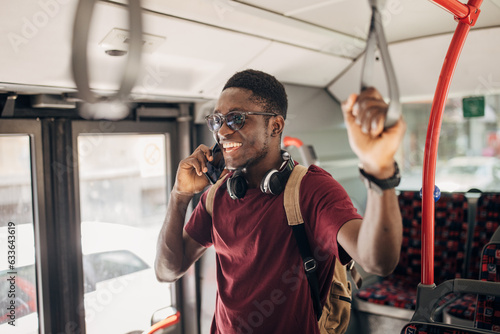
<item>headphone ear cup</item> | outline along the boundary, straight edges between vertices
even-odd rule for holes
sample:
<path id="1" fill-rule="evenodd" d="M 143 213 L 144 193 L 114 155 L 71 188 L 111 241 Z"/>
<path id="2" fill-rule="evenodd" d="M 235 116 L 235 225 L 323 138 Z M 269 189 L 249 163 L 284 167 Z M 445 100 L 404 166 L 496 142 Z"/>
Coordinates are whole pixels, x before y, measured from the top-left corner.
<path id="1" fill-rule="evenodd" d="M 244 197 L 248 188 L 248 184 L 241 171 L 236 171 L 227 181 L 227 190 L 230 196 L 233 200 L 240 199 Z"/>
<path id="2" fill-rule="evenodd" d="M 260 188 L 263 193 L 267 194 L 278 195 L 285 189 L 287 181 L 295 166 L 294 162 L 291 158 L 288 152 L 282 150 L 282 154 L 284 161 L 284 163 L 280 169 L 281 170 L 272 169 L 265 174 L 260 184 Z"/>
<path id="3" fill-rule="evenodd" d="M 261 181 L 260 186 L 261 192 L 265 193 L 266 194 L 277 194 L 273 191 L 275 190 L 275 186 L 274 185 L 276 182 L 277 177 L 279 174 L 278 170 L 274 169 L 270 169 L 264 176 Z"/>

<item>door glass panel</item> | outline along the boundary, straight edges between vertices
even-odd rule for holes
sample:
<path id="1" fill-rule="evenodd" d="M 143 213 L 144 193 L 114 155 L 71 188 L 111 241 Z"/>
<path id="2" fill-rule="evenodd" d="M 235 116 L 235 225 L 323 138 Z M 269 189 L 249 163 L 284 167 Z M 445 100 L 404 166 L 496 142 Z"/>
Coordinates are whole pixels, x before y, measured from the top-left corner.
<path id="1" fill-rule="evenodd" d="M 0 136 L 0 272 L 0 333 L 38 333 L 37 291 L 35 261 L 35 251 L 32 200 L 32 191 L 30 145 L 30 137 L 25 135 Z"/>
<path id="2" fill-rule="evenodd" d="M 171 285 L 158 282 L 153 271 L 157 237 L 166 212 L 167 191 L 165 135 L 104 135 L 100 134 L 92 135 L 83 134 L 78 137 L 79 172 L 82 243 L 85 290 L 85 309 L 87 333 L 111 333 L 121 334 L 149 329 L 151 317 L 155 311 L 171 305 Z"/>

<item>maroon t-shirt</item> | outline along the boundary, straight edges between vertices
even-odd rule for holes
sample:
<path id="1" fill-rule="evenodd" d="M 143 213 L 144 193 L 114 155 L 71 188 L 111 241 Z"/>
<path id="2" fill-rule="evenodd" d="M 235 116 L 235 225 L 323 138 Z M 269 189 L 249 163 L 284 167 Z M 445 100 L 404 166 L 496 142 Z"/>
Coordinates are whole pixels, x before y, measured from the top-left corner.
<path id="1" fill-rule="evenodd" d="M 288 225 L 283 203 L 283 193 L 277 196 L 264 194 L 258 189 L 249 189 L 243 199 L 234 200 L 229 197 L 224 184 L 217 191 L 214 202 L 213 220 L 205 210 L 206 191 L 184 229 L 192 238 L 205 247 L 214 245 L 216 253 L 218 291 L 211 333 L 244 333 L 299 333 L 310 334 L 319 333 L 309 288 L 302 264 L 302 260 L 292 230 Z M 317 166 L 312 165 L 301 182 L 300 195 L 301 211 L 305 221 L 306 232 L 313 253 L 318 263 L 318 274 L 321 299 L 325 301 L 334 270 L 335 258 L 340 255 L 340 260 L 345 264 L 351 259 L 337 244 L 337 232 L 344 223 L 360 217 L 342 186 L 325 171 Z"/>

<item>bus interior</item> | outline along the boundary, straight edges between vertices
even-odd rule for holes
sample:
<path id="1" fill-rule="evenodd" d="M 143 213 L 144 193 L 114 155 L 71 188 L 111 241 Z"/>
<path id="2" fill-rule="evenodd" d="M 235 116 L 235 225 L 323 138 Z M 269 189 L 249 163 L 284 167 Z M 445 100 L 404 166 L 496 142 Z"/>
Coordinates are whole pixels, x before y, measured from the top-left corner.
<path id="1" fill-rule="evenodd" d="M 467 285 L 470 280 L 499 281 L 500 262 L 500 190 L 500 0 L 471 0 L 467 5 L 456 0 L 162 0 L 3 0 L 0 13 L 0 214 L 0 332 L 7 334 L 145 333 L 208 334 L 215 307 L 215 252 L 212 247 L 177 283 L 158 283 L 154 273 L 155 248 L 179 162 L 201 144 L 211 146 L 214 141 L 203 117 L 211 112 L 226 80 L 237 71 L 255 69 L 272 74 L 286 86 L 289 106 L 284 135 L 291 144 L 285 146 L 295 160 L 304 165 L 314 163 L 329 172 L 346 190 L 359 213 L 363 214 L 366 202 L 366 189 L 359 177 L 357 158 L 350 147 L 340 105 L 352 93 L 360 93 L 365 62 L 372 61 L 370 81 L 389 101 L 394 84 L 398 89 L 401 114 L 408 127 L 396 157 L 403 177 L 397 189 L 403 221 L 403 242 L 398 267 L 388 278 L 369 275 L 362 270 L 363 286 L 354 290 L 349 333 L 470 333 L 500 332 L 500 302 L 480 294 L 486 292 L 500 299 L 499 284 Z M 435 183 L 441 194 L 430 214 L 422 215 L 422 190 L 425 179 L 427 140 L 437 94 L 445 102 L 438 130 L 439 150 L 436 146 Z M 431 215 L 434 234 L 432 283 L 459 282 L 423 295 L 417 304 L 418 287 L 422 280 L 422 217 Z M 436 94 L 452 38 L 461 23 L 469 29 L 448 89 Z M 379 49 L 367 53 L 373 3 L 378 9 L 390 59 Z M 249 325 L 239 333 L 258 333 L 258 329 Z M 387 76 L 386 62 L 391 62 L 395 77 Z M 434 190 L 425 185 L 424 197 Z M 469 11 L 462 17 L 456 12 Z"/>

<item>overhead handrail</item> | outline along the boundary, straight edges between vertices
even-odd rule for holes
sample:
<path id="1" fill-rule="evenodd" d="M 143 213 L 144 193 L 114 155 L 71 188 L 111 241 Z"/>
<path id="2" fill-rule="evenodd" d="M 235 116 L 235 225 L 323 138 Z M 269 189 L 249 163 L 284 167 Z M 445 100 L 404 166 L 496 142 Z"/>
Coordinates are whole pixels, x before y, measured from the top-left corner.
<path id="1" fill-rule="evenodd" d="M 384 124 L 384 128 L 388 128 L 392 126 L 398 121 L 401 116 L 401 107 L 399 90 L 395 73 L 390 56 L 382 22 L 382 18 L 378 6 L 377 0 L 369 0 L 372 13 L 363 66 L 361 81 L 361 90 L 374 86 L 373 73 L 375 62 L 375 53 L 378 46 L 383 65 L 389 92 L 390 103 Z"/>
<path id="2" fill-rule="evenodd" d="M 89 78 L 87 50 L 89 31 L 95 5 L 97 0 L 80 0 L 77 7 L 73 29 L 72 52 L 72 69 L 74 80 L 78 90 L 78 97 L 84 101 L 90 103 L 96 103 L 103 100 L 115 102 L 121 102 L 127 99 L 134 86 L 139 73 L 143 42 L 142 35 L 142 17 L 140 0 L 128 0 L 129 14 L 129 22 L 130 38 L 127 59 L 119 90 L 115 95 L 104 98 L 97 95 L 90 89 Z"/>
<path id="3" fill-rule="evenodd" d="M 435 204 L 433 195 L 435 186 L 435 175 L 439 137 L 441 128 L 442 117 L 451 82 L 458 60 L 470 28 L 476 23 L 480 10 L 478 10 L 483 0 L 470 0 L 466 6 L 457 0 L 429 0 L 432 2 L 454 14 L 458 22 L 458 24 L 452 39 L 441 70 L 432 105 L 428 128 L 424 153 L 423 171 L 422 204 L 422 241 L 421 282 L 425 285 L 434 285 L 434 218 Z M 455 14 L 463 14 L 462 5 L 467 7 L 467 14 L 461 17 Z"/>

